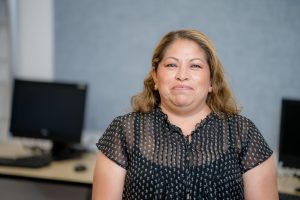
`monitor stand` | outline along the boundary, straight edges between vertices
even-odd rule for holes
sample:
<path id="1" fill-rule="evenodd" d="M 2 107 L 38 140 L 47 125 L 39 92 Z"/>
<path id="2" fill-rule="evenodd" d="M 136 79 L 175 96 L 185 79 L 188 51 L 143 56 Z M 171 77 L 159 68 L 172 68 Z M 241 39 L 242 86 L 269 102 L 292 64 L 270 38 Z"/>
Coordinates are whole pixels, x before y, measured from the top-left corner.
<path id="1" fill-rule="evenodd" d="M 52 159 L 55 160 L 65 160 L 69 159 L 78 158 L 81 156 L 84 151 L 82 149 L 78 148 L 77 148 L 71 144 L 60 142 L 53 142 L 53 145 L 51 151 Z"/>

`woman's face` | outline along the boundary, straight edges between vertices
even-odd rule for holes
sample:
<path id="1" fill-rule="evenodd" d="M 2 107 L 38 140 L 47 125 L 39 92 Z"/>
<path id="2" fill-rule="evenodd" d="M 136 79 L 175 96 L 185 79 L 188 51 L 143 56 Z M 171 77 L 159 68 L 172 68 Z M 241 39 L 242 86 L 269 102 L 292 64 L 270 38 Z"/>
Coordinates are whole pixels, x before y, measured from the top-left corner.
<path id="1" fill-rule="evenodd" d="M 175 109 L 188 110 L 197 112 L 208 108 L 206 101 L 208 93 L 211 91 L 210 72 L 208 64 L 206 60 L 206 55 L 203 49 L 201 49 L 197 43 L 191 40 L 183 39 L 177 39 L 167 48 L 164 56 L 158 66 L 157 71 L 152 68 L 152 76 L 160 94 L 161 102 L 161 106 L 167 109 Z"/>

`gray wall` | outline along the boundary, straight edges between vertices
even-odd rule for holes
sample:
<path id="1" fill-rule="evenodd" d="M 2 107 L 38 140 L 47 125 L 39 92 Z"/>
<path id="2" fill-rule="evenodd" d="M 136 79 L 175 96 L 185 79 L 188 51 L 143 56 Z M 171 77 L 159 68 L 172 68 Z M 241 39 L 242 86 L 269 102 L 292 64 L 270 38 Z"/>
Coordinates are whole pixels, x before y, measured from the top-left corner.
<path id="1" fill-rule="evenodd" d="M 130 111 L 130 97 L 142 89 L 142 81 L 149 70 L 152 51 L 161 36 L 171 30 L 185 28 L 193 28 L 201 30 L 207 34 L 215 44 L 220 58 L 224 66 L 227 78 L 233 90 L 240 105 L 244 108 L 242 114 L 253 120 L 261 131 L 273 149 L 277 149 L 279 129 L 281 97 L 300 98 L 300 55 L 300 44 L 299 40 L 300 30 L 300 1 L 294 0 L 254 0 L 250 1 L 232 0 L 223 1 L 219 0 L 212 1 L 198 0 L 163 0 L 144 1 L 134 0 L 54 0 L 55 20 L 55 78 L 62 80 L 76 80 L 88 82 L 90 88 L 88 99 L 85 128 L 89 130 L 104 130 L 113 118 Z"/>

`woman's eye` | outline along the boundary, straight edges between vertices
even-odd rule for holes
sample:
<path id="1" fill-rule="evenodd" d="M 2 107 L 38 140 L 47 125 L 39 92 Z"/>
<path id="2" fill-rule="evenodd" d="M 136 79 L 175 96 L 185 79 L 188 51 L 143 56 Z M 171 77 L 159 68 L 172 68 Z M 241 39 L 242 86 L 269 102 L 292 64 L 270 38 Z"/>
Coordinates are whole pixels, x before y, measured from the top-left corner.
<path id="1" fill-rule="evenodd" d="M 176 65 L 174 64 L 166 64 L 166 67 L 176 67 Z"/>
<path id="2" fill-rule="evenodd" d="M 202 68 L 200 65 L 194 64 L 190 66 L 193 68 Z"/>

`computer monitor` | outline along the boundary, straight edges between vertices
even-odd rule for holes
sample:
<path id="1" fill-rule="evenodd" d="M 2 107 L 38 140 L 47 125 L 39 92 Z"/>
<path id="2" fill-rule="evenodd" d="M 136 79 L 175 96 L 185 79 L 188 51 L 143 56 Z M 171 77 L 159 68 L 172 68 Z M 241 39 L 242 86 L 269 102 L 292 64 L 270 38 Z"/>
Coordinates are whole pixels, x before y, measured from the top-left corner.
<path id="1" fill-rule="evenodd" d="M 279 145 L 279 160 L 283 166 L 295 168 L 300 168 L 300 116 L 299 118 L 300 110 L 300 100 L 286 99 L 282 99 L 281 118 L 280 136 Z"/>
<path id="2" fill-rule="evenodd" d="M 72 145 L 80 143 L 83 129 L 86 98 L 87 88 L 86 84 L 60 82 L 54 82 L 15 79 L 13 86 L 12 104 L 11 111 L 10 132 L 13 137 L 40 138 L 52 141 L 52 155 L 55 160 L 60 160 L 78 156 L 78 153 L 71 149 Z"/>

